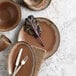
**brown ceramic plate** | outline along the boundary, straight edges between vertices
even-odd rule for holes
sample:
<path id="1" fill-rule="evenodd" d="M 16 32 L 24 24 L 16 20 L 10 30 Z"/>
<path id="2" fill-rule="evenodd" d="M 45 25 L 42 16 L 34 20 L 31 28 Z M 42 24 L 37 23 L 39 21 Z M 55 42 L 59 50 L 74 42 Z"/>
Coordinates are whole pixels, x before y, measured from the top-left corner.
<path id="1" fill-rule="evenodd" d="M 20 8 L 18 4 L 10 0 L 0 0 L 0 31 L 8 31 L 16 27 L 18 24 L 21 18 L 21 12 Z"/>
<path id="2" fill-rule="evenodd" d="M 24 66 L 23 64 L 23 66 L 19 71 L 16 76 L 33 76 L 34 68 L 35 63 L 34 54 L 33 54 L 31 46 L 24 42 L 19 42 L 14 45 L 13 46 L 10 50 L 10 51 L 8 59 L 8 71 L 10 76 L 13 72 L 14 70 L 14 69 L 17 56 L 19 52 L 20 48 L 23 48 L 22 57 L 21 55 L 21 60 L 26 56 L 28 56 L 28 60 Z"/>
<path id="3" fill-rule="evenodd" d="M 31 9 L 36 11 L 45 9 L 49 4 L 50 4 L 51 0 L 23 0 L 26 5 Z"/>
<path id="4" fill-rule="evenodd" d="M 47 58 L 53 54 L 57 49 L 59 45 L 60 41 L 60 37 L 59 32 L 55 24 L 51 21 L 47 19 L 43 18 L 37 18 L 37 19 L 40 23 L 40 25 L 42 29 L 41 37 L 43 41 L 44 45 L 44 47 L 42 47 L 38 41 L 37 40 L 37 39 L 30 35 L 26 32 L 24 32 L 24 26 L 22 27 L 19 33 L 18 40 L 19 41 L 24 41 L 34 46 L 42 48 L 46 50 L 47 51 L 46 54 L 45 58 Z"/>

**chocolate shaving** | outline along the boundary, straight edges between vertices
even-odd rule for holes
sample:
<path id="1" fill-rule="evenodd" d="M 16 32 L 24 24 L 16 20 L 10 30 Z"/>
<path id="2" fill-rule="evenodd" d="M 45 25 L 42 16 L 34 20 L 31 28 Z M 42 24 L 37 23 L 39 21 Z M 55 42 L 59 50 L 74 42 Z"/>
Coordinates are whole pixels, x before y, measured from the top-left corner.
<path id="1" fill-rule="evenodd" d="M 43 47 L 44 47 L 44 45 L 40 36 L 41 36 L 41 26 L 40 28 L 39 23 L 36 18 L 35 19 L 33 15 L 29 15 L 31 16 L 27 16 L 29 17 L 25 19 L 24 30 L 24 31 L 29 32 L 27 33 L 33 36 L 38 39 L 38 40 Z"/>

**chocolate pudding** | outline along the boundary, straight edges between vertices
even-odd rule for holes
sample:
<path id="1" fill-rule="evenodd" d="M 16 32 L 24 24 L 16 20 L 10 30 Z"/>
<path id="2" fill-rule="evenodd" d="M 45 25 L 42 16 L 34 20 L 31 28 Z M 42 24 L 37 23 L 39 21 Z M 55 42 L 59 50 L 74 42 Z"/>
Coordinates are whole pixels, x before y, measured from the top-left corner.
<path id="1" fill-rule="evenodd" d="M 23 48 L 22 57 L 21 55 L 21 60 L 20 61 L 26 56 L 28 56 L 28 59 L 26 63 L 24 63 L 26 64 L 22 66 L 22 67 L 16 75 L 17 76 L 33 76 L 34 66 L 35 61 L 34 63 L 34 57 L 31 47 L 26 43 L 22 42 L 18 42 L 18 43 L 14 45 L 12 49 L 9 51 L 11 51 L 9 55 L 8 64 L 8 68 L 10 76 L 13 72 L 15 67 L 15 65 L 16 59 L 21 48 Z"/>
<path id="2" fill-rule="evenodd" d="M 20 10 L 19 6 L 15 3 L 9 0 L 1 0 L 0 3 L 0 31 L 6 31 L 16 26 L 20 20 Z"/>
<path id="3" fill-rule="evenodd" d="M 22 27 L 21 31 L 20 29 L 18 40 L 20 41 L 24 41 L 34 46 L 42 48 L 46 50 L 47 51 L 46 54 L 46 58 L 51 55 L 57 50 L 59 43 L 60 38 L 58 29 L 57 28 L 54 23 L 50 21 L 47 19 L 41 18 L 37 18 L 38 22 L 39 21 L 41 29 L 42 29 L 41 36 L 41 38 L 44 44 L 44 47 L 40 45 L 40 44 L 37 39 L 30 35 L 26 32 L 24 31 L 24 27 Z"/>

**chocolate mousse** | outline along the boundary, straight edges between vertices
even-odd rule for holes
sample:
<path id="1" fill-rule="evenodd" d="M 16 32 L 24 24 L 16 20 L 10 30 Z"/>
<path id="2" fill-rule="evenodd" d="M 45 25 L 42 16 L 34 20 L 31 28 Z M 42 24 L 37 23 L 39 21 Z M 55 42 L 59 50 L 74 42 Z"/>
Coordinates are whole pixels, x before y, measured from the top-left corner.
<path id="1" fill-rule="evenodd" d="M 30 35 L 26 32 L 24 30 L 24 25 L 22 28 L 19 33 L 18 40 L 20 41 L 24 41 L 32 45 L 46 50 L 47 51 L 46 54 L 45 58 L 46 58 L 52 55 L 57 49 L 59 45 L 60 39 L 59 32 L 55 24 L 51 21 L 47 19 L 43 18 L 36 18 L 39 22 L 39 24 L 42 30 L 41 34 L 41 38 L 44 44 L 44 47 L 40 45 L 40 44 L 36 38 Z"/>

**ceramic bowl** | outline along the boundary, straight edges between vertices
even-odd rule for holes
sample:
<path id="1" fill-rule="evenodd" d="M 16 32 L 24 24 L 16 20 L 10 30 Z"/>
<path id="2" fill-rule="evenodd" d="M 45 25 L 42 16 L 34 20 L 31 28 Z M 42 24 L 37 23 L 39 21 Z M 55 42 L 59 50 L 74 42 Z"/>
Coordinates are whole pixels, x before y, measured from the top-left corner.
<path id="1" fill-rule="evenodd" d="M 45 9 L 49 4 L 50 4 L 51 0 L 23 0 L 24 2 L 27 6 L 28 7 L 31 9 L 36 11 Z"/>
<path id="2" fill-rule="evenodd" d="M 10 42 L 9 38 L 2 34 L 0 34 L 0 51 L 2 51 L 7 48 L 7 47 L 11 45 L 11 40 Z"/>
<path id="3" fill-rule="evenodd" d="M 21 17 L 21 13 L 20 6 L 16 3 L 10 0 L 0 0 L 0 31 L 7 31 L 11 30 L 17 26 L 20 21 Z"/>

